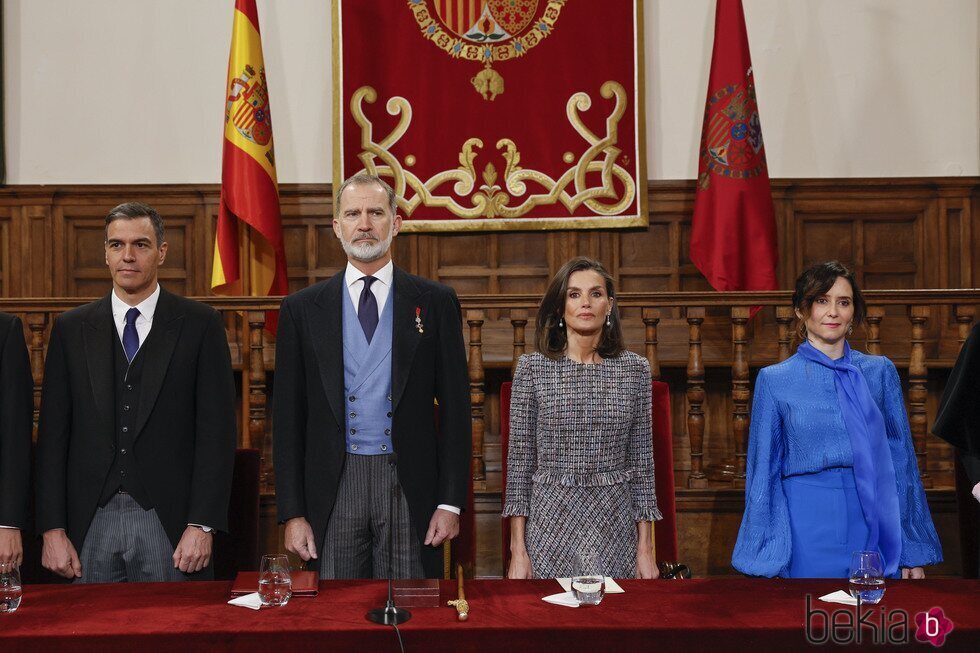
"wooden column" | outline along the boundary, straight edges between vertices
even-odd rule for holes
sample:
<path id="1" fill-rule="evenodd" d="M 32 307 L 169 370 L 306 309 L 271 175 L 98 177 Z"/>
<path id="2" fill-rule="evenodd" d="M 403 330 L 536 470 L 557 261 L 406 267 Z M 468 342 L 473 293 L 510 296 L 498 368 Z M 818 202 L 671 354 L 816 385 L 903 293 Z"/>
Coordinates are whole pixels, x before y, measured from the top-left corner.
<path id="1" fill-rule="evenodd" d="M 510 312 L 510 320 L 513 331 L 513 351 L 511 371 L 512 378 L 515 372 L 520 356 L 526 352 L 525 330 L 528 320 L 528 311 L 524 309 L 512 309 Z"/>
<path id="2" fill-rule="evenodd" d="M 775 310 L 778 327 L 778 351 L 779 361 L 786 360 L 791 355 L 792 351 L 791 345 L 793 337 L 793 323 L 795 319 L 795 314 L 792 307 L 781 306 L 777 306 Z"/>
<path id="3" fill-rule="evenodd" d="M 45 332 L 48 321 L 48 314 L 43 312 L 26 313 L 25 319 L 30 332 L 29 346 L 29 356 L 32 370 L 33 390 L 33 432 L 32 437 L 36 441 L 37 428 L 41 398 L 41 393 L 44 375 L 44 358 Z"/>
<path id="4" fill-rule="evenodd" d="M 927 470 L 927 456 L 926 447 L 927 425 L 926 407 L 928 370 L 925 355 L 924 345 L 926 326 L 930 313 L 930 307 L 918 305 L 909 307 L 909 317 L 911 324 L 911 348 L 909 368 L 909 389 L 908 393 L 910 413 L 910 423 L 914 447 L 922 481 L 924 487 L 932 487 L 932 479 Z"/>
<path id="5" fill-rule="evenodd" d="M 248 311 L 246 315 L 249 329 L 248 338 L 249 343 L 247 372 L 243 367 L 243 375 L 247 373 L 249 386 L 248 399 L 248 427 L 244 429 L 242 447 L 247 448 L 259 448 L 261 455 L 260 488 L 263 493 L 273 491 L 275 484 L 272 460 L 272 443 L 267 430 L 268 410 L 267 380 L 264 359 L 264 332 L 266 315 L 265 311 Z"/>
<path id="6" fill-rule="evenodd" d="M 955 317 L 958 327 L 958 339 L 961 347 L 968 337 L 974 321 L 976 308 L 974 305 L 956 305 L 954 311 Z"/>
<path id="7" fill-rule="evenodd" d="M 885 314 L 884 307 L 868 307 L 866 319 L 867 325 L 867 350 L 869 354 L 876 355 L 881 355 L 881 341 L 880 326 Z"/>
<path id="8" fill-rule="evenodd" d="M 468 367 L 471 395 L 472 449 L 472 464 L 471 469 L 473 481 L 486 481 L 486 471 L 484 455 L 484 440 L 485 422 L 484 411 L 485 391 L 484 387 L 485 375 L 482 354 L 482 326 L 484 322 L 484 313 L 479 310 L 468 310 L 465 315 L 470 329 L 469 342 L 469 356 Z"/>
<path id="9" fill-rule="evenodd" d="M 642 308 L 642 319 L 645 326 L 645 353 L 651 369 L 651 375 L 653 380 L 660 380 L 661 376 L 661 372 L 658 354 L 658 326 L 660 319 L 660 310 L 651 308 Z"/>
<path id="10" fill-rule="evenodd" d="M 747 334 L 747 326 L 751 310 L 747 307 L 732 307 L 731 312 L 733 355 L 732 370 L 732 398 L 733 404 L 732 423 L 735 453 L 735 467 L 732 485 L 737 488 L 744 488 L 745 484 L 747 446 L 749 422 L 749 411 L 748 406 L 750 397 L 749 382 L 749 360 Z"/>
<path id="11" fill-rule="evenodd" d="M 702 405 L 705 399 L 704 377 L 705 379 L 701 341 L 701 326 L 704 320 L 705 312 L 704 307 L 691 307 L 686 309 L 686 317 L 689 327 L 689 352 L 687 370 L 687 398 L 689 403 L 687 421 L 691 463 L 691 471 L 688 480 L 688 488 L 707 488 L 707 478 L 703 470 L 703 440 L 705 421 Z"/>

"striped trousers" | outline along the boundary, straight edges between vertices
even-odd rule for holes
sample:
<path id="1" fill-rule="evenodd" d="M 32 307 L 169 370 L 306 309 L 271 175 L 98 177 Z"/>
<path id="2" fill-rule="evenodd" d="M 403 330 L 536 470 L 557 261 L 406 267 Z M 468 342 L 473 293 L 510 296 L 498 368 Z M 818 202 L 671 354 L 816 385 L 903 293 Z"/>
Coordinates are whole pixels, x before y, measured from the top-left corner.
<path id="1" fill-rule="evenodd" d="M 388 538 L 390 524 L 394 524 L 393 537 L 394 556 L 392 573 L 394 578 L 424 578 L 419 541 L 411 524 L 408 506 L 397 477 L 397 470 L 389 455 L 372 456 L 347 454 L 337 497 L 327 528 L 320 564 L 320 577 L 324 579 L 386 578 L 388 574 Z"/>
<path id="2" fill-rule="evenodd" d="M 186 580 L 187 576 L 174 567 L 172 556 L 174 549 L 155 511 L 143 509 L 129 494 L 119 493 L 114 495 L 104 507 L 98 508 L 88 530 L 79 555 L 82 568 L 82 577 L 76 583 L 147 582 L 178 581 Z"/>

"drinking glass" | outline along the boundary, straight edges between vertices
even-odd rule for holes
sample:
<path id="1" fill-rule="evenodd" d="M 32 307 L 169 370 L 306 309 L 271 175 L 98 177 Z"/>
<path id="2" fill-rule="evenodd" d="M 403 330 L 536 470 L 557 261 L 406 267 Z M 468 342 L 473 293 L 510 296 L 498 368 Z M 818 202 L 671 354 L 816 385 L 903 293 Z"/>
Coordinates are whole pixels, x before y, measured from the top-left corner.
<path id="1" fill-rule="evenodd" d="M 571 579 L 571 585 L 574 596 L 582 605 L 597 605 L 602 602 L 605 586 L 605 573 L 601 566 L 598 553 L 592 550 L 579 551 L 574 560 L 574 574 Z"/>
<path id="2" fill-rule="evenodd" d="M 260 565 L 258 591 L 263 606 L 282 606 L 287 604 L 292 595 L 290 570 L 287 556 L 283 554 L 276 554 L 272 555 L 263 555 Z"/>
<path id="3" fill-rule="evenodd" d="M 885 584 L 882 559 L 880 553 L 876 551 L 859 551 L 852 553 L 849 582 L 849 591 L 851 595 L 862 603 L 877 604 L 882 598 L 885 592 Z"/>
<path id="4" fill-rule="evenodd" d="M 11 562 L 0 562 L 0 613 L 15 612 L 18 608 L 22 599 L 22 588 L 20 571 L 17 563 Z"/>

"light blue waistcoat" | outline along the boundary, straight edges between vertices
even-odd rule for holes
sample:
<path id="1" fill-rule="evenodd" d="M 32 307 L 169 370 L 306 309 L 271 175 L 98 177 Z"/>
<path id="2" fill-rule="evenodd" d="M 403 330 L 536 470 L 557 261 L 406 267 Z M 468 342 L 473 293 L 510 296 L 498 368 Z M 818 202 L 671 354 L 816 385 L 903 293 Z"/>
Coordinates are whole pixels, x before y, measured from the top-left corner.
<path id="1" fill-rule="evenodd" d="M 370 344 L 367 342 L 349 293 L 345 288 L 343 306 L 343 328 L 345 395 L 346 449 L 348 453 L 360 455 L 382 455 L 394 453 L 391 437 L 392 415 L 391 391 L 392 385 L 392 317 L 394 298 L 391 292 L 379 317 L 379 322 Z"/>

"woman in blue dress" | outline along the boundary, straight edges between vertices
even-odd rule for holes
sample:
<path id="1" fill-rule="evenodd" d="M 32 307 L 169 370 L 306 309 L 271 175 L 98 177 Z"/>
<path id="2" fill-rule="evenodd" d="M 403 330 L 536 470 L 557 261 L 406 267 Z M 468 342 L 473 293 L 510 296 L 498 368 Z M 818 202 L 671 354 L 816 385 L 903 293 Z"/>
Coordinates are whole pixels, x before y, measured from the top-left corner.
<path id="1" fill-rule="evenodd" d="M 888 577 L 924 578 L 923 566 L 942 561 L 941 548 L 919 476 L 899 378 L 894 364 L 886 357 L 866 355 L 851 349 L 846 338 L 865 316 L 865 304 L 852 273 L 837 261 L 816 264 L 797 279 L 792 303 L 800 323 L 801 343 L 793 357 L 759 371 L 753 400 L 747 465 L 745 510 L 733 555 L 732 566 L 747 575 L 773 577 L 848 577 L 851 553 L 860 550 L 879 550 Z"/>

